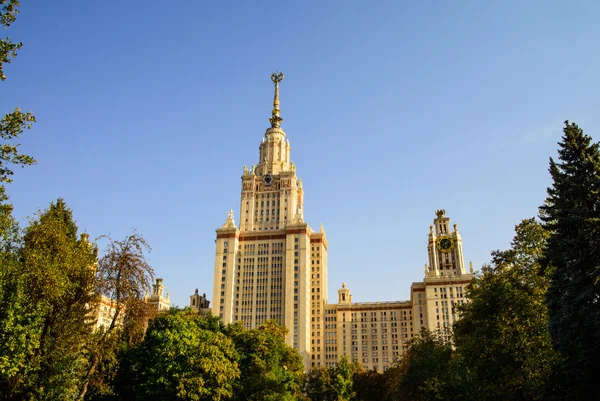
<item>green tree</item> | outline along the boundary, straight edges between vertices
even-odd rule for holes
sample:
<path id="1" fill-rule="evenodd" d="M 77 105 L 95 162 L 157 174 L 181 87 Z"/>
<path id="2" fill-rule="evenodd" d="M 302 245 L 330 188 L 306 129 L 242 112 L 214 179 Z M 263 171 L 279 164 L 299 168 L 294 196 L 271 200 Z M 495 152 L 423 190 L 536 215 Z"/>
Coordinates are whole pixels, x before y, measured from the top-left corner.
<path id="1" fill-rule="evenodd" d="M 600 383 L 597 379 L 597 373 L 600 369 L 600 255 L 600 147 L 574 123 L 566 121 L 558 151 L 559 163 L 551 158 L 549 170 L 553 183 L 548 189 L 545 203 L 540 209 L 540 217 L 550 234 L 545 251 L 545 264 L 550 273 L 551 282 L 546 299 L 549 311 L 549 326 L 553 343 L 564 358 L 564 368 L 570 384 L 569 394 L 575 399 L 600 400 Z"/>
<path id="2" fill-rule="evenodd" d="M 414 401 L 447 400 L 460 399 L 457 395 L 455 389 L 459 371 L 457 367 L 451 345 L 440 336 L 423 329 L 419 336 L 409 342 L 409 348 L 399 363 L 387 371 L 388 381 L 388 398 L 394 400 L 398 399 Z"/>
<path id="3" fill-rule="evenodd" d="M 516 226 L 516 233 L 509 250 L 492 252 L 492 266 L 485 266 L 466 289 L 471 302 L 461 307 L 461 319 L 454 325 L 454 339 L 457 351 L 472 374 L 471 383 L 474 399 L 481 400 L 541 400 L 550 398 L 549 381 L 559 361 L 559 356 L 553 348 L 547 326 L 548 314 L 544 301 L 549 281 L 540 271 L 540 262 L 548 234 L 535 219 L 526 219 Z"/>
<path id="4" fill-rule="evenodd" d="M 39 345 L 39 337 L 35 327 L 39 327 L 39 315 L 25 308 L 21 300 L 23 293 L 22 281 L 19 280 L 20 264 L 17 253 L 22 239 L 19 228 L 12 216 L 12 206 L 6 203 L 7 199 L 5 184 L 11 182 L 12 171 L 11 165 L 29 165 L 36 162 L 32 157 L 19 153 L 18 144 L 13 143 L 36 119 L 31 113 L 24 113 L 17 107 L 13 112 L 5 115 L 0 121 L 0 292 L 0 363 L 0 397 L 9 398 L 21 387 L 23 377 L 29 377 L 32 369 L 28 359 Z M 22 47 L 22 43 L 12 43 L 10 38 L 0 38 L 0 80 L 5 81 L 4 66 L 17 56 L 17 50 Z M 0 0 L 0 25 L 6 29 L 17 19 L 19 0 Z"/>
<path id="5" fill-rule="evenodd" d="M 27 310 L 23 302 L 23 286 L 20 278 L 21 264 L 18 257 L 18 248 L 13 248 L 12 240 L 7 243 L 3 243 L 3 248 L 0 252 L 0 307 L 0 399 L 8 399 L 17 395 L 22 388 L 24 378 L 30 377 L 36 373 L 30 363 L 30 358 L 39 346 L 39 329 L 41 325 L 41 318 L 35 311 Z"/>
<path id="6" fill-rule="evenodd" d="M 11 178 L 13 171 L 10 166 L 14 164 L 23 166 L 34 164 L 35 160 L 30 156 L 20 153 L 18 147 L 20 146 L 14 142 L 25 130 L 31 128 L 33 122 L 35 122 L 35 118 L 32 113 L 27 112 L 23 112 L 17 107 L 13 112 L 6 114 L 0 121 L 0 138 L 3 140 L 0 143 L 0 233 L 9 228 L 11 222 L 9 217 L 12 210 L 11 206 L 5 203 L 7 199 L 5 191 L 5 184 L 11 182 Z M 10 63 L 11 60 L 17 56 L 17 51 L 22 47 L 22 43 L 14 43 L 8 38 L 0 38 L 0 78 L 3 82 L 6 78 L 4 71 L 4 65 Z M 0 0 L 0 25 L 7 29 L 16 19 L 18 12 L 19 0 Z"/>
<path id="7" fill-rule="evenodd" d="M 355 362 L 350 363 L 347 357 L 343 356 L 334 367 L 323 367 L 315 366 L 307 375 L 305 389 L 306 394 L 309 399 L 313 401 L 345 401 L 356 400 L 355 383 L 355 377 L 363 373 L 363 370 L 359 363 Z"/>
<path id="8" fill-rule="evenodd" d="M 223 331 L 234 341 L 236 349 L 239 354 L 239 363 L 241 375 L 235 386 L 234 399 L 242 401 L 259 400 L 295 400 L 302 396 L 303 377 L 303 365 L 301 357 L 296 350 L 285 343 L 286 328 L 282 326 L 271 320 L 266 322 L 256 329 L 246 330 L 239 324 L 229 325 Z"/>
<path id="9" fill-rule="evenodd" d="M 386 375 L 375 370 L 362 370 L 357 372 L 354 378 L 353 388 L 356 395 L 355 398 L 358 401 L 382 401 L 386 400 L 387 394 L 387 375 Z"/>
<path id="10" fill-rule="evenodd" d="M 306 376 L 305 392 L 307 397 L 312 401 L 335 401 L 337 397 L 332 384 L 332 377 L 334 373 L 334 368 L 322 366 L 316 366 L 309 371 Z"/>
<path id="11" fill-rule="evenodd" d="M 84 362 L 82 350 L 91 336 L 91 322 L 89 318 L 89 308 L 96 300 L 94 293 L 94 265 L 97 251 L 85 234 L 79 234 L 71 212 L 60 198 L 44 212 L 40 212 L 25 230 L 23 245 L 16 253 L 18 259 L 10 259 L 12 268 L 7 275 L 8 279 L 3 283 L 3 293 L 10 294 L 0 330 L 0 336 L 11 341 L 4 343 L 0 352 L 11 369 L 5 370 L 0 378 L 2 391 L 12 399 L 59 400 L 73 398 L 80 379 Z"/>
<path id="12" fill-rule="evenodd" d="M 332 385 L 337 401 L 348 401 L 353 400 L 356 394 L 353 389 L 354 385 L 354 376 L 362 369 L 358 363 L 350 363 L 346 356 L 343 356 L 338 362 L 333 370 L 332 379 Z"/>
<path id="13" fill-rule="evenodd" d="M 236 362 L 237 356 L 233 342 L 221 332 L 215 331 L 214 318 L 198 315 L 189 309 L 182 311 L 173 309 L 168 313 L 159 315 L 151 321 L 143 341 L 129 352 L 121 370 L 118 386 L 119 395 L 125 400 L 135 399 L 142 400 L 229 400 L 233 394 L 233 383 L 239 376 L 240 372 Z"/>

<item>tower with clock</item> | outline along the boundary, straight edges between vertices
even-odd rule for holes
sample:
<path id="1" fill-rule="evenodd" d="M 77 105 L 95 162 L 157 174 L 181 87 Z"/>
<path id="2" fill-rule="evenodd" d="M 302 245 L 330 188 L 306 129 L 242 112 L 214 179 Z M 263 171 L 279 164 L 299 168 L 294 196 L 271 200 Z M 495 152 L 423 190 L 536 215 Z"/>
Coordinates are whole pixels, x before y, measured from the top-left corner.
<path id="1" fill-rule="evenodd" d="M 425 295 L 422 301 L 426 306 L 418 311 L 422 318 L 421 323 L 430 330 L 436 331 L 450 341 L 452 325 L 459 317 L 456 305 L 461 305 L 466 301 L 464 289 L 471 281 L 473 277 L 472 267 L 468 273 L 465 269 L 463 253 L 462 238 L 457 228 L 457 224 L 453 224 L 452 231 L 450 227 L 450 220 L 446 215 L 446 210 L 436 210 L 436 217 L 431 225 L 428 240 L 428 253 L 429 263 L 425 268 L 425 276 L 423 282 Z"/>
<path id="2" fill-rule="evenodd" d="M 280 115 L 279 86 L 284 76 L 280 72 L 271 75 L 275 91 L 270 125 L 260 143 L 258 163 L 249 169 L 245 165 L 241 179 L 240 210 L 238 227 L 231 211 L 223 227 L 217 229 L 212 308 L 212 315 L 221 317 L 224 323 L 240 322 L 245 328 L 254 329 L 271 319 L 288 328 L 286 342 L 298 350 L 307 367 L 317 357 L 322 357 L 312 344 L 323 342 L 322 318 L 324 306 L 327 302 L 327 240 L 323 226 L 314 231 L 304 220 L 304 189 L 290 156 L 291 145 L 281 125 L 283 121 Z"/>
<path id="3" fill-rule="evenodd" d="M 452 231 L 450 228 L 450 220 L 446 215 L 446 210 L 436 210 L 436 217 L 431 225 L 428 240 L 428 248 L 429 264 L 426 273 L 426 277 L 459 277 L 466 274 L 464 263 L 462 244 L 462 238 L 457 229 L 457 225 L 454 223 Z"/>

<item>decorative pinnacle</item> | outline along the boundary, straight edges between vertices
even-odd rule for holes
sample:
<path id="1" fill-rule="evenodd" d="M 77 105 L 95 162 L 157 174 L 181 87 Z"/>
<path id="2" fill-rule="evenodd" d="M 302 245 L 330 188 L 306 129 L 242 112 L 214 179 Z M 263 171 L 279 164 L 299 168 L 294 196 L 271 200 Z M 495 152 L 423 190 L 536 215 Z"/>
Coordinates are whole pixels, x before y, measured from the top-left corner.
<path id="1" fill-rule="evenodd" d="M 272 115 L 269 120 L 273 128 L 279 128 L 283 120 L 280 116 L 279 101 L 279 83 L 284 79 L 284 73 L 276 71 L 275 73 L 271 74 L 271 79 L 274 84 L 275 88 L 274 100 L 273 105 Z"/>

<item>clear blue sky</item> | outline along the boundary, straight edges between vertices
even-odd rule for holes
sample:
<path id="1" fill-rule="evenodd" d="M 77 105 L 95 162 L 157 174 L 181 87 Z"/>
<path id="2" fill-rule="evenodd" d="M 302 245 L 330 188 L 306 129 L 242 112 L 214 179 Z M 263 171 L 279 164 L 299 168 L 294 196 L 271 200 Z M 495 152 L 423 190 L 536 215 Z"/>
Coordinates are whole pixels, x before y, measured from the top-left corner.
<path id="1" fill-rule="evenodd" d="M 212 296 L 215 229 L 221 226 L 230 207 L 238 214 L 241 167 L 258 162 L 258 145 L 268 125 L 273 92 L 269 76 L 276 68 L 286 74 L 280 90 L 283 125 L 292 144 L 292 157 L 305 186 L 305 218 L 315 230 L 323 222 L 329 241 L 329 293 L 331 301 L 344 280 L 357 302 L 408 299 L 410 282 L 422 280 L 428 229 L 436 209 L 444 208 L 463 234 L 465 258 L 478 266 L 489 261 L 490 250 L 506 248 L 520 219 L 535 216 L 550 182 L 547 170 L 549 156 L 555 155 L 564 119 L 575 121 L 590 135 L 600 138 L 600 3 L 596 1 L 424 1 L 330 1 L 298 2 L 141 1 L 111 2 L 22 0 L 21 14 L 6 35 L 25 44 L 17 59 L 4 69 L 8 79 L 1 84 L 0 111 L 7 112 L 17 106 L 35 113 L 39 123 L 22 138 L 22 151 L 37 157 L 39 165 L 18 171 L 8 191 L 20 221 L 62 196 L 73 210 L 79 227 L 94 237 L 105 233 L 121 239 L 137 227 L 154 248 L 149 258 L 159 277 L 163 277 L 176 305 L 186 305 L 195 288 Z"/>

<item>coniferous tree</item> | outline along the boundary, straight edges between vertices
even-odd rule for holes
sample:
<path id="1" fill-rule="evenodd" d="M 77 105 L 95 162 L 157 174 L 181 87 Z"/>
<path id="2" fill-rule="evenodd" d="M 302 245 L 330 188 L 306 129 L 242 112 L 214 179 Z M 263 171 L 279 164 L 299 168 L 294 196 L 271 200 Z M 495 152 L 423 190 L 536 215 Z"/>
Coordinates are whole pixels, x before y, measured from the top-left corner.
<path id="1" fill-rule="evenodd" d="M 545 264 L 552 278 L 546 299 L 549 310 L 549 327 L 553 342 L 564 358 L 564 367 L 573 399 L 600 399 L 600 381 L 596 380 L 600 367 L 600 157 L 599 146 L 575 124 L 565 121 L 562 140 L 559 144 L 559 163 L 551 158 L 549 171 L 553 180 L 552 186 L 548 188 L 546 202 L 540 209 L 540 216 L 550 234 L 545 251 Z"/>

